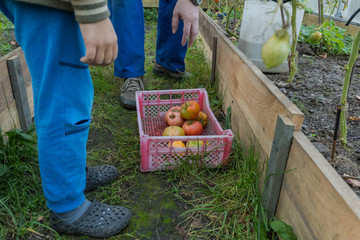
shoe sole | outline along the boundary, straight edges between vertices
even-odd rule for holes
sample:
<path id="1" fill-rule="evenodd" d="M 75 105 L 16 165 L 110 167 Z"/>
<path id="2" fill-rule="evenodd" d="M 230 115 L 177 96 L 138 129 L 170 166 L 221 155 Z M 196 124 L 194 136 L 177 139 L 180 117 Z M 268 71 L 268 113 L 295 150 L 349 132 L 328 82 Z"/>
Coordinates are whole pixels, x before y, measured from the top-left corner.
<path id="1" fill-rule="evenodd" d="M 183 80 L 183 77 L 182 76 L 178 77 L 176 77 L 172 76 L 167 73 L 160 70 L 157 70 L 153 68 L 153 73 L 157 75 L 158 76 L 163 77 L 167 77 L 173 79 L 177 81 L 179 81 Z"/>
<path id="2" fill-rule="evenodd" d="M 127 103 L 128 101 L 127 99 L 120 97 L 120 103 L 125 109 L 132 110 L 136 110 L 136 103 L 135 105 Z"/>

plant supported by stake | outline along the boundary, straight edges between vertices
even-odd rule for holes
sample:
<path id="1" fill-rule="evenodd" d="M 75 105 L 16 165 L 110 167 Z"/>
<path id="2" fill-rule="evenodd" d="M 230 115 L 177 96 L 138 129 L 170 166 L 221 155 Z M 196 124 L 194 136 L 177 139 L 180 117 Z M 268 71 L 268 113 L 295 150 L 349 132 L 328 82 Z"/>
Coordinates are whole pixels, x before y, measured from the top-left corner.
<path id="1" fill-rule="evenodd" d="M 297 32 L 296 22 L 297 2 L 296 0 L 292 0 L 292 14 L 291 18 L 292 36 L 292 42 L 290 54 L 289 58 L 290 70 L 290 74 L 288 80 L 288 82 L 292 82 L 295 75 L 297 71 L 297 62 L 296 64 L 297 53 L 296 49 L 298 37 Z"/>
<path id="2" fill-rule="evenodd" d="M 346 147 L 347 139 L 347 132 L 346 119 L 348 104 L 347 100 L 348 92 L 350 85 L 354 66 L 359 56 L 360 33 L 360 31 L 359 30 L 353 42 L 352 49 L 348 63 L 345 67 L 346 70 L 345 75 L 340 104 L 341 104 L 340 121 L 340 142 L 344 145 L 342 146 Z M 354 13 L 354 14 L 346 24 L 348 25 L 353 17 L 360 11 L 360 8 L 359 10 Z"/>

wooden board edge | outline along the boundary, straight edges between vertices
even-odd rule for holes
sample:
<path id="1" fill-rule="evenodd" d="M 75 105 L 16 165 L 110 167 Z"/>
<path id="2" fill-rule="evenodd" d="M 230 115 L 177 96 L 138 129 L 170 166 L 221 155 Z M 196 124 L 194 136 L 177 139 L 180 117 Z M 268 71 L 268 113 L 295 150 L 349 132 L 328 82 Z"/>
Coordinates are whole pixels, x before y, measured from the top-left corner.
<path id="1" fill-rule="evenodd" d="M 299 239 L 360 239 L 360 212 L 360 200 L 357 196 L 342 179 L 322 155 L 302 132 L 294 132 L 293 137 L 293 141 L 290 152 L 287 167 L 287 173 L 285 173 L 276 214 L 277 219 L 281 219 L 291 225 Z"/>
<path id="2" fill-rule="evenodd" d="M 355 193 L 345 182 L 331 165 L 302 132 L 295 132 L 294 135 L 294 139 L 301 145 L 305 152 L 312 160 L 323 174 L 324 176 L 344 200 L 348 205 L 354 212 L 358 217 L 360 222 L 360 199 Z"/>
<path id="3" fill-rule="evenodd" d="M 14 128 L 14 124 L 15 124 L 15 128 L 20 128 L 20 124 L 17 112 L 16 105 L 15 101 L 10 104 L 9 103 L 9 108 L 6 108 L 4 111 L 0 112 L 0 122 L 1 134 L 3 134 L 8 131 Z M 10 109 L 10 114 L 9 112 Z M 13 118 L 10 117 L 12 116 Z"/>
<path id="4" fill-rule="evenodd" d="M 5 61 L 8 59 L 13 57 L 17 55 L 23 55 L 23 52 L 21 48 L 20 47 L 16 48 L 16 49 L 1 57 L 0 58 L 0 62 Z"/>
<path id="5" fill-rule="evenodd" d="M 349 34 L 354 37 L 355 37 L 358 32 L 360 29 L 360 27 L 358 26 L 353 25 L 345 26 L 345 22 L 337 21 L 339 20 L 331 19 L 334 21 L 335 25 L 345 29 L 348 30 L 345 32 Z M 318 16 L 313 14 L 305 13 L 304 12 L 303 24 L 308 25 L 314 25 L 319 26 Z"/>

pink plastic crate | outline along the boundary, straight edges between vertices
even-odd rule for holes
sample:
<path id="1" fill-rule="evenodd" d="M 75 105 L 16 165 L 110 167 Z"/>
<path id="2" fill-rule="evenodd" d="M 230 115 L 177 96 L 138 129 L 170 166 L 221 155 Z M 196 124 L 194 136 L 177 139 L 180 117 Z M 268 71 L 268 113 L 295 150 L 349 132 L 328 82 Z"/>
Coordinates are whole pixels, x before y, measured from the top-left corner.
<path id="1" fill-rule="evenodd" d="M 226 163 L 230 153 L 233 139 L 233 134 L 231 130 L 223 130 L 211 110 L 208 99 L 208 95 L 205 89 L 201 88 L 197 89 L 175 90 L 136 91 L 137 117 L 140 137 L 141 159 L 141 166 L 140 168 L 142 172 L 153 171 L 173 168 L 183 160 L 188 159 L 188 154 L 199 154 L 201 157 L 201 162 L 208 167 L 216 167 Z M 208 123 L 201 136 L 182 136 L 168 137 L 162 136 L 163 131 L 168 126 L 164 118 L 165 113 L 173 106 L 179 106 L 188 101 L 195 101 L 199 103 L 201 109 L 208 117 Z M 182 141 L 185 143 L 192 140 L 199 140 L 207 143 L 200 147 L 178 148 L 173 148 L 171 143 L 175 141 Z"/>

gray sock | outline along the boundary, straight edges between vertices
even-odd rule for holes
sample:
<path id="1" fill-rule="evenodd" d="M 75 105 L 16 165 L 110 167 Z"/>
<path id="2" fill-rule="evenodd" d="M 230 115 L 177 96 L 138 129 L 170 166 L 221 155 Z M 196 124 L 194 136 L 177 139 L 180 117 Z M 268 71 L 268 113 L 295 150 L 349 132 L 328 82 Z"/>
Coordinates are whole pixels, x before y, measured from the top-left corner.
<path id="1" fill-rule="evenodd" d="M 74 222 L 80 218 L 86 211 L 90 206 L 91 204 L 91 202 L 86 199 L 85 200 L 80 206 L 73 210 L 67 212 L 61 213 L 55 213 L 54 211 L 55 216 L 57 217 L 64 222 L 70 224 Z"/>

